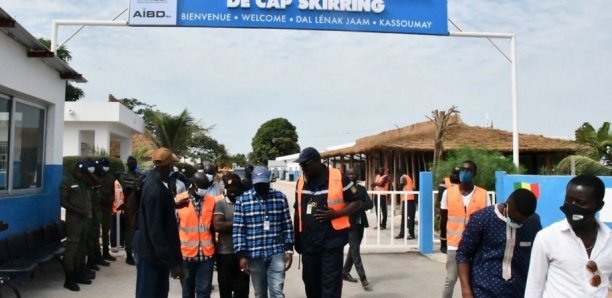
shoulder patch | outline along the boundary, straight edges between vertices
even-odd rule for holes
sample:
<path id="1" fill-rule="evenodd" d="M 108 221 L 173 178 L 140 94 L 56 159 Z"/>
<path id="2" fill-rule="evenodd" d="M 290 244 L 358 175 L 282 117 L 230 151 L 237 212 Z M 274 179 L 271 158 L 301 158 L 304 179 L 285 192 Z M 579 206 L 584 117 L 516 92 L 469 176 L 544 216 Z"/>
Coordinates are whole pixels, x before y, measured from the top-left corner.
<path id="1" fill-rule="evenodd" d="M 78 184 L 74 184 L 69 187 L 74 189 L 75 188 L 79 188 L 79 185 Z"/>

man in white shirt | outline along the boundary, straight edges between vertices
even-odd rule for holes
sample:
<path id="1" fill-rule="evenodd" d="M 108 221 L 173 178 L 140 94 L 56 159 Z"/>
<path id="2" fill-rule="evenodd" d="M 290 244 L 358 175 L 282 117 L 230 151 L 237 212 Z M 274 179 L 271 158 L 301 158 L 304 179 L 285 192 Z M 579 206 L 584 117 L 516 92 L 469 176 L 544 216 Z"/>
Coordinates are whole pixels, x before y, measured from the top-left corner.
<path id="1" fill-rule="evenodd" d="M 596 212 L 602 209 L 604 203 L 605 187 L 603 183 L 598 177 L 590 175 L 580 175 L 573 178 L 567 185 L 564 203 L 561 209 L 566 218 L 540 231 L 535 238 L 527 281 L 525 297 L 608 297 L 608 286 L 612 277 L 612 244 L 611 231 L 608 227 L 595 217 Z"/>

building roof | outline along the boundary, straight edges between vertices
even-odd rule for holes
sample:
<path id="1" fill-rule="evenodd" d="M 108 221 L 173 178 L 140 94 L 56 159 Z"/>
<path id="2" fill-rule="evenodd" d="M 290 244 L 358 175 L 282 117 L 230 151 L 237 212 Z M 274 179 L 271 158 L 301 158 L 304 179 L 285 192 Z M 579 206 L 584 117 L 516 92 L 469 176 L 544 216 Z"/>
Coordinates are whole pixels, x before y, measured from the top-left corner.
<path id="1" fill-rule="evenodd" d="M 59 73 L 61 79 L 83 83 L 88 82 L 82 75 L 69 66 L 66 62 L 59 58 L 36 38 L 12 18 L 7 12 L 0 8 L 0 32 L 2 32 L 26 48 L 28 57 L 41 59 L 45 63 Z"/>
<path id="2" fill-rule="evenodd" d="M 436 127 L 431 121 L 424 121 L 397 129 L 385 131 L 378 134 L 361 138 L 356 141 L 354 146 L 322 153 L 323 158 L 350 154 L 365 153 L 380 150 L 432 151 L 434 146 Z M 484 148 L 504 152 L 512 152 L 512 132 L 476 126 L 470 126 L 464 123 L 458 115 L 449 121 L 453 124 L 446 133 L 446 139 L 444 143 L 445 150 L 452 150 L 467 146 L 477 148 Z M 519 152 L 524 153 L 554 152 L 573 153 L 585 147 L 573 141 L 546 137 L 532 134 L 519 134 Z"/>

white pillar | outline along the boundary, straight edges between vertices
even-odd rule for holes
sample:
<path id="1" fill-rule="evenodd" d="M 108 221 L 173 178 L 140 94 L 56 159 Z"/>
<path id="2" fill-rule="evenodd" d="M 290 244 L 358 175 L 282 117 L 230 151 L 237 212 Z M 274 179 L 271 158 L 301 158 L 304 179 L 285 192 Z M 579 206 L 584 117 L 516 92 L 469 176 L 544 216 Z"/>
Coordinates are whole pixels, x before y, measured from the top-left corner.
<path id="1" fill-rule="evenodd" d="M 94 144 L 94 150 L 98 153 L 103 151 L 107 153 L 108 155 L 110 152 L 110 131 L 106 128 L 99 128 L 95 130 Z"/>
<path id="2" fill-rule="evenodd" d="M 124 163 L 127 161 L 127 157 L 132 154 L 132 139 L 128 137 L 128 138 L 124 137 L 120 138 L 120 158 Z"/>

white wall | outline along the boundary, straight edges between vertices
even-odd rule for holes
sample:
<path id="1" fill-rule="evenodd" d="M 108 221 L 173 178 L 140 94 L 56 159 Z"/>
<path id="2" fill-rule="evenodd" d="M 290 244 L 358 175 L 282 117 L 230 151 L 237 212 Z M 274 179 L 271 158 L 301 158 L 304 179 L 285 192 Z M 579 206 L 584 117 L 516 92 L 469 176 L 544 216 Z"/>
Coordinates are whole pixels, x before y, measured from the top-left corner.
<path id="1" fill-rule="evenodd" d="M 39 58 L 27 58 L 27 50 L 3 33 L 0 33 L 0 64 L 3 68 L 0 72 L 0 92 L 6 93 L 15 97 L 27 100 L 47 107 L 47 125 L 45 159 L 46 164 L 62 164 L 63 128 L 63 120 L 62 113 L 64 105 L 65 87 L 65 81 L 61 79 L 58 72 L 46 64 Z"/>

